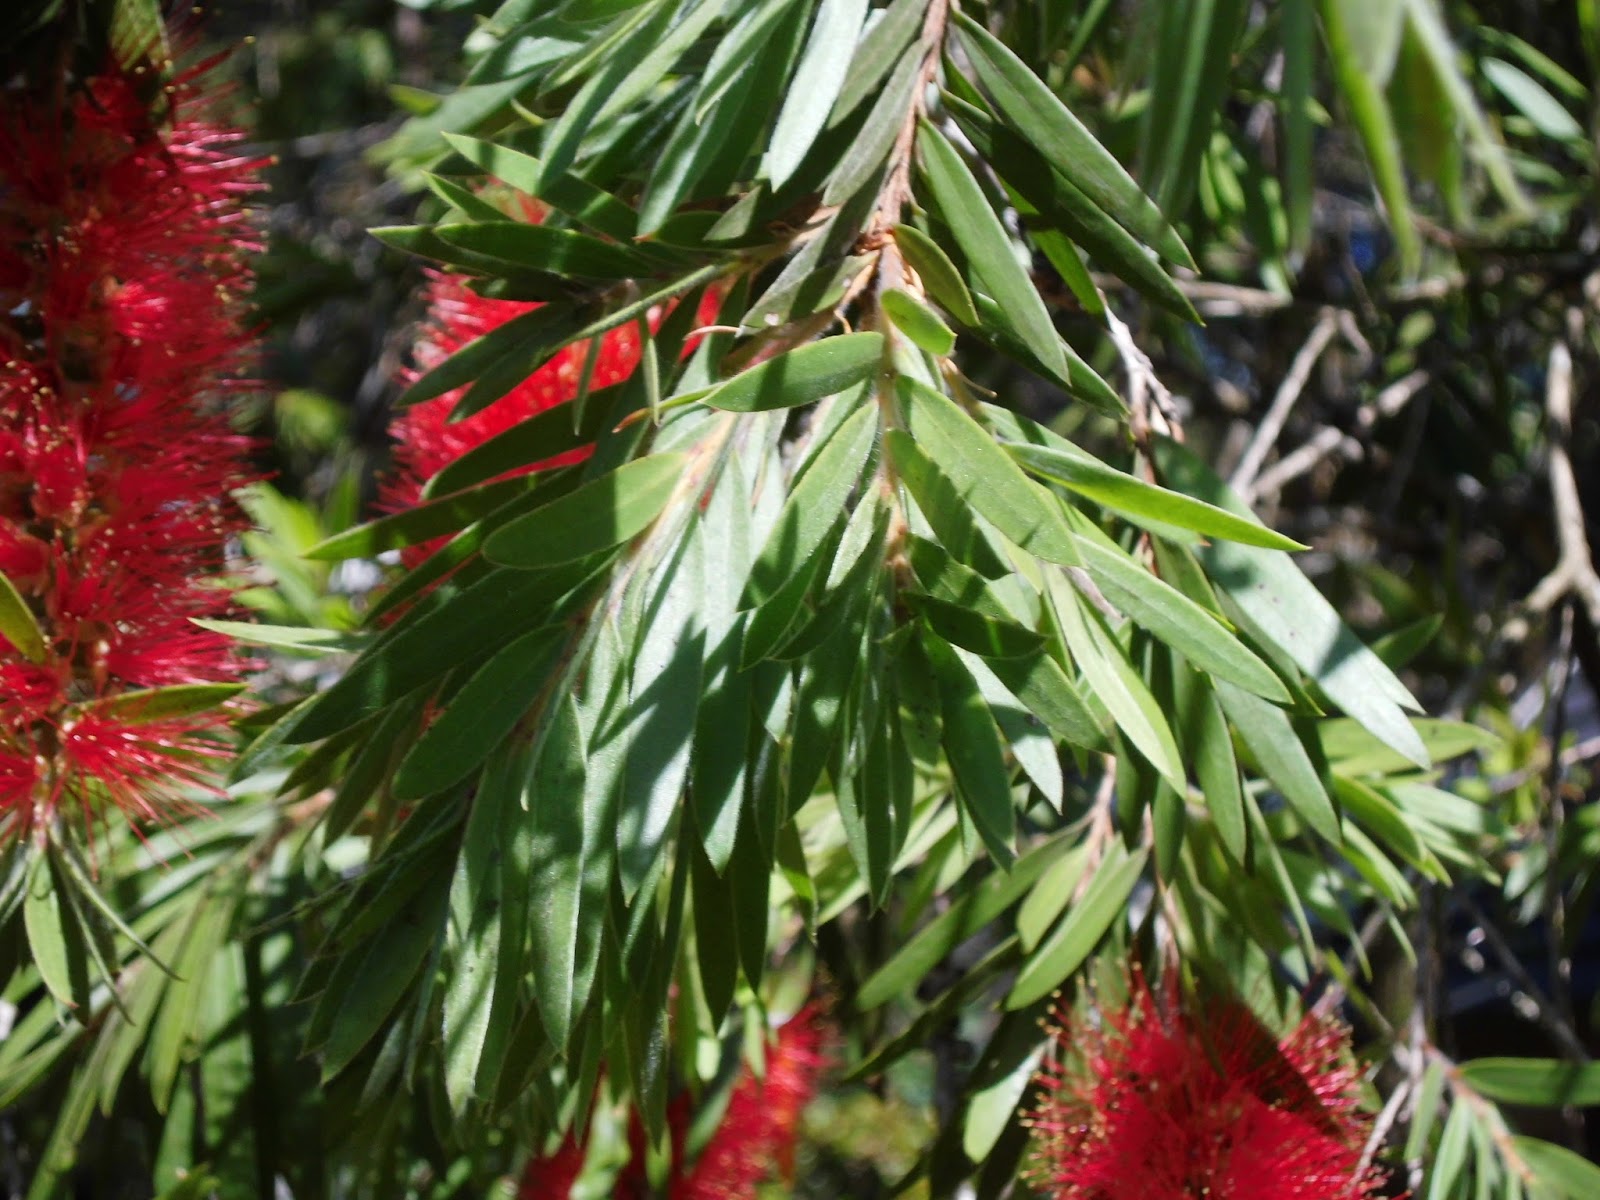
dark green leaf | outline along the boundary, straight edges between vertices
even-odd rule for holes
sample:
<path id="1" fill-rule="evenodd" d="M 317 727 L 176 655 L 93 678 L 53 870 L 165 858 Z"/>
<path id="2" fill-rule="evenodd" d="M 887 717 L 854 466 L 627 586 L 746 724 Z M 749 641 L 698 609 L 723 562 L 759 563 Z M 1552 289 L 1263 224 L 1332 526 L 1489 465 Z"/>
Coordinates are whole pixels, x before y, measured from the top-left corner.
<path id="1" fill-rule="evenodd" d="M 538 159 L 492 142 L 447 133 L 444 138 L 456 151 L 494 177 L 554 206 L 601 233 L 618 241 L 632 241 L 636 224 L 634 213 L 625 203 L 573 173 L 551 178 Z"/>
<path id="2" fill-rule="evenodd" d="M 484 544 L 485 558 L 508 566 L 525 569 L 568 563 L 628 541 L 649 527 L 667 504 L 689 459 L 682 453 L 660 453 L 630 462 L 496 531 Z"/>
<path id="3" fill-rule="evenodd" d="M 311 560 L 327 561 L 376 556 L 383 551 L 419 544 L 440 536 L 458 531 L 537 487 L 541 480 L 536 476 L 519 476 L 456 493 L 394 513 L 334 535 L 306 550 L 303 556 Z"/>
<path id="4" fill-rule="evenodd" d="M 1234 602 L 1242 616 L 1261 634 L 1259 640 L 1278 646 L 1321 687 L 1328 697 L 1393 749 L 1418 765 L 1427 766 L 1430 757 L 1404 711 L 1417 709 L 1417 703 L 1385 664 L 1361 643 L 1289 557 L 1281 552 L 1219 541 L 1199 552 L 1212 582 Z M 1155 438 L 1152 453 L 1162 475 L 1186 492 L 1242 515 L 1250 511 L 1203 463 L 1173 441 Z"/>
<path id="5" fill-rule="evenodd" d="M 945 752 L 962 801 L 988 851 L 1002 867 L 1013 862 L 1016 821 L 1009 775 L 995 723 L 970 672 L 945 642 L 937 637 L 924 637 L 923 645 L 939 685 Z"/>
<path id="6" fill-rule="evenodd" d="M 1088 278 L 1070 243 L 1060 254 L 1051 243 L 1052 236 L 1070 238 L 1131 287 L 1185 319 L 1198 320 L 1192 306 L 1160 263 L 1131 235 L 1049 164 L 1038 150 L 980 109 L 953 96 L 946 100 L 961 127 L 987 162 L 991 163 L 1014 192 L 1023 211 L 1024 224 L 1036 242 L 1071 285 L 1074 274 Z M 1087 297 L 1099 303 L 1090 280 Z"/>
<path id="7" fill-rule="evenodd" d="M 878 410 L 861 395 L 851 392 L 834 401 L 849 413 L 847 419 L 831 431 L 800 475 L 751 568 L 739 605 L 742 610 L 765 603 L 806 567 L 834 530 L 871 454 L 878 428 Z"/>
<path id="8" fill-rule="evenodd" d="M 465 684 L 406 754 L 395 774 L 393 789 L 400 798 L 418 798 L 444 790 L 474 772 L 517 724 L 551 680 L 550 669 L 565 640 L 566 627 L 558 626 L 528 632 L 497 651 Z"/>
<path id="9" fill-rule="evenodd" d="M 1081 558 L 1055 499 L 1026 477 L 989 433 L 948 397 L 904 375 L 896 381 L 907 432 L 957 489 L 958 494 L 1020 548 L 1048 561 L 1068 565 L 1081 565 Z"/>
<path id="10" fill-rule="evenodd" d="M 132 724 L 162 720 L 207 711 L 235 696 L 245 688 L 244 684 L 182 684 L 165 687 L 131 690 L 85 703 L 81 711 Z"/>
<path id="11" fill-rule="evenodd" d="M 1004 320 L 1042 365 L 1057 377 L 1066 378 L 1069 372 L 1066 352 L 1032 280 L 1019 263 L 1009 236 L 964 161 L 944 137 L 923 121 L 918 136 L 919 155 L 934 200 L 973 269 L 995 301 Z"/>
<path id="12" fill-rule="evenodd" d="M 775 186 L 782 186 L 800 165 L 826 121 L 850 71 L 852 56 L 868 9 L 867 0 L 821 0 L 802 56 L 793 78 L 788 83 L 785 98 L 767 147 L 764 170 Z"/>
<path id="13" fill-rule="evenodd" d="M 981 82 L 1012 126 L 1062 174 L 1123 226 L 1175 263 L 1191 267 L 1195 265 L 1186 247 L 1159 210 L 1122 167 L 1020 58 L 979 24 L 963 14 L 957 14 L 963 41 Z"/>
<path id="14" fill-rule="evenodd" d="M 1328 840 L 1337 844 L 1341 841 L 1339 818 L 1316 767 L 1288 716 L 1283 710 L 1220 679 L 1215 687 L 1223 708 L 1263 772 L 1307 825 Z"/>
<path id="15" fill-rule="evenodd" d="M 1177 492 L 1148 483 L 1100 462 L 1081 450 L 1052 446 L 1011 444 L 1006 447 L 1026 469 L 1108 508 L 1136 524 L 1160 533 L 1173 526 L 1217 538 L 1285 551 L 1306 549 L 1303 545 L 1275 532 L 1251 517 L 1243 517 Z"/>

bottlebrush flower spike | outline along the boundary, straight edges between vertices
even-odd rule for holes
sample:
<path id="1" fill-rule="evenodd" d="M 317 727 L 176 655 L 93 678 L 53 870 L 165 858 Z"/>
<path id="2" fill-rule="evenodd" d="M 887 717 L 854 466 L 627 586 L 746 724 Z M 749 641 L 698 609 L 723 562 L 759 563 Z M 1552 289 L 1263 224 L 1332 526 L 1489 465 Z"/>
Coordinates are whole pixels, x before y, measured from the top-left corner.
<path id="1" fill-rule="evenodd" d="M 406 409 L 390 428 L 396 442 L 393 473 L 383 485 L 382 506 L 398 512 L 419 503 L 426 480 L 462 455 L 529 417 L 577 397 L 589 343 L 569 345 L 494 404 L 462 421 L 452 424 L 448 417 L 466 388 L 460 388 Z M 408 386 L 467 344 L 541 305 L 487 298 L 471 290 L 465 277 L 431 270 L 426 290 L 427 310 L 422 338 L 415 352 L 415 366 L 403 373 L 401 382 Z M 602 336 L 591 377 L 591 388 L 598 389 L 625 380 L 640 362 L 641 348 L 637 327 L 629 323 Z M 407 548 L 403 555 L 408 566 L 417 564 L 441 544 L 442 540 Z M 524 473 L 581 459 L 579 451 L 507 475 Z"/>
<path id="2" fill-rule="evenodd" d="M 1285 1038 L 1278 1040 L 1238 1001 L 1180 1003 L 1176 982 L 1165 985 L 1159 1000 L 1136 974 L 1126 1008 L 1100 1012 L 1097 1024 L 1078 1019 L 1055 1030 L 1055 1053 L 1037 1078 L 1044 1093 L 1031 1118 L 1037 1152 L 1031 1180 L 1048 1196 L 1061 1200 L 1363 1200 L 1376 1194 L 1382 1174 L 1362 1167 L 1363 1149 L 1372 1125 L 1356 1098 L 1357 1071 L 1348 1062 L 1348 1034 L 1332 1021 L 1308 1014 Z"/>
<path id="3" fill-rule="evenodd" d="M 816 1010 L 808 1006 L 783 1025 L 768 1052 L 764 1079 L 746 1070 L 734 1085 L 723 1119 L 694 1163 L 675 1162 L 667 1187 L 667 1200 L 750 1200 L 760 1183 L 774 1175 L 792 1176 L 800 1116 L 813 1097 L 826 1062 L 824 1027 Z M 553 1156 L 530 1162 L 520 1184 L 518 1200 L 567 1200 L 585 1158 L 582 1145 L 569 1138 Z M 629 1134 L 634 1154 L 615 1184 L 613 1200 L 637 1200 L 650 1194 L 643 1166 L 644 1132 L 636 1117 Z M 673 1145 L 680 1154 L 691 1115 L 687 1095 L 679 1095 L 668 1108 L 668 1124 Z"/>
<path id="4" fill-rule="evenodd" d="M 66 808 L 93 820 L 113 805 L 136 823 L 161 820 L 208 771 L 216 711 L 146 717 L 136 692 L 169 685 L 231 681 L 242 669 L 225 638 L 200 630 L 189 619 L 227 612 L 231 596 L 218 582 L 225 540 L 248 524 L 229 493 L 249 480 L 246 440 L 231 432 L 225 405 L 240 389 L 252 341 L 241 320 L 253 236 L 243 204 L 264 161 L 235 153 L 241 135 L 206 120 L 202 92 L 207 63 L 176 75 L 163 97 L 161 122 L 151 116 L 136 82 L 113 68 L 50 97 L 0 93 L 0 568 L 33 614 L 46 640 L 41 662 L 0 636 L 0 838 L 41 832 Z"/>
<path id="5" fill-rule="evenodd" d="M 452 424 L 448 417 L 466 390 L 465 386 L 410 407 L 393 422 L 394 470 L 382 487 L 381 506 L 393 512 L 416 506 L 428 479 L 470 450 L 528 418 L 577 397 L 591 344 L 583 341 L 566 347 L 503 397 L 467 419 Z M 469 343 L 508 322 L 540 307 L 540 303 L 487 299 L 471 289 L 465 276 L 430 270 L 426 292 L 427 313 L 414 364 L 403 373 L 400 381 L 407 387 Z M 642 349 L 638 325 L 631 323 L 610 330 L 599 339 L 590 381 L 592 391 L 625 381 L 640 364 Z M 580 449 L 499 477 L 509 477 L 581 460 L 589 451 Z M 414 567 L 447 540 L 439 539 L 402 550 L 404 564 Z M 720 295 L 708 291 L 698 313 L 703 322 L 715 321 Z M 670 305 L 651 312 L 647 322 L 652 331 L 658 327 Z M 542 213 L 531 206 L 523 213 L 536 224 Z"/>

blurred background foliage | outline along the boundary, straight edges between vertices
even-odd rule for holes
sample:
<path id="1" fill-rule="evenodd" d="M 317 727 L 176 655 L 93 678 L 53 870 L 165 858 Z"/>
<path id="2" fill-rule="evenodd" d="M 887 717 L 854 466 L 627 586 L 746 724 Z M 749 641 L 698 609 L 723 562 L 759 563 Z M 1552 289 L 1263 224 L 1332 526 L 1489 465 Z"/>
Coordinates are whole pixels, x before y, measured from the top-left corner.
<path id="1" fill-rule="evenodd" d="M 1600 23 L 1593 0 L 1331 1 L 1314 6 L 1221 0 L 1056 0 L 992 6 L 1012 43 L 1050 47 L 1051 84 L 1164 203 L 1200 264 L 1182 290 L 1205 324 L 1196 325 L 1095 274 L 1153 371 L 1142 386 L 1170 388 L 1192 446 L 1252 492 L 1267 522 L 1313 547 L 1299 562 L 1360 632 L 1381 635 L 1427 710 L 1488 726 L 1503 740 L 1454 785 L 1483 804 L 1485 826 L 1507 830 L 1494 877 L 1447 892 L 1425 881 L 1413 965 L 1376 937 L 1371 954 L 1437 1019 L 1442 1048 L 1454 1056 L 1592 1054 L 1600 1041 L 1600 815 L 1593 764 L 1600 759 L 1600 599 L 1537 592 L 1564 557 L 1550 486 L 1553 449 L 1564 446 L 1585 512 L 1600 513 L 1600 318 L 1600 194 L 1596 142 Z M 232 113 L 276 159 L 262 206 L 257 305 L 266 340 L 260 399 L 240 416 L 272 477 L 252 502 L 257 588 L 245 600 L 272 622 L 347 631 L 382 569 L 306 562 L 299 552 L 368 515 L 387 456 L 386 425 L 420 312 L 416 263 L 366 236 L 367 227 L 408 222 L 420 207 L 415 168 L 439 156 L 438 128 L 473 129 L 471 114 L 446 101 L 473 65 L 460 49 L 493 6 L 468 0 L 230 0 L 204 22 L 205 37 L 231 47 Z M 184 1033 L 216 1088 L 240 1088 L 239 1038 L 281 1042 L 279 1094 L 316 1094 L 313 1066 L 297 1056 L 306 1006 L 288 1006 L 307 946 L 319 907 L 351 885 L 338 860 L 299 844 L 285 815 L 265 806 L 215 840 L 257 846 L 237 882 L 252 933 L 211 970 L 265 973 L 256 1008 L 205 1013 Z M 879 1197 L 915 1160 L 971 1051 L 958 1027 L 879 1082 L 834 1089 L 810 1113 L 796 1195 Z M 102 1124 L 80 1168 L 79 1195 L 138 1196 L 148 1169 L 182 1195 L 206 1194 L 162 1163 L 222 1160 L 233 1152 L 292 1162 L 194 1113 L 163 1126 L 130 1085 L 117 1121 Z M 0 1117 L 0 1186 L 20 1196 L 31 1157 L 75 1083 L 61 1074 Z M 1070 284 L 1041 256 L 1033 267 L 1070 340 L 1108 378 L 1125 358 Z M 271 1136 L 303 1151 L 295 1198 L 334 1194 L 307 1150 L 358 1098 L 331 1094 L 316 1106 L 270 1114 Z M 452 1158 L 416 1123 L 409 1196 L 462 1194 Z M 1033 382 L 1032 409 L 1116 459 L 1112 427 Z M 1582 1112 L 1542 1112 L 1524 1129 L 1597 1153 L 1600 1128 Z M 191 844 L 125 887 L 144 900 L 215 860 Z M 1574 381 L 1571 429 L 1550 421 L 1552 345 L 1564 344 Z M 319 658 L 293 653 L 272 662 L 288 681 L 313 677 Z M 1215 44 L 1184 39 L 1204 16 Z M 874 936 L 897 935 L 880 913 Z"/>

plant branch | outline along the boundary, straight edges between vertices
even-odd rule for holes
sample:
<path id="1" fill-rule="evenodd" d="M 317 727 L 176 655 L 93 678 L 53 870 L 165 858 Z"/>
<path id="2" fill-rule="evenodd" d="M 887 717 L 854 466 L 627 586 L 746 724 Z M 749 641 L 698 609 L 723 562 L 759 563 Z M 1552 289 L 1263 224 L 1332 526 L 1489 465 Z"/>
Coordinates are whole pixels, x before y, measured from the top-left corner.
<path id="1" fill-rule="evenodd" d="M 1336 310 L 1323 308 L 1309 335 L 1296 354 L 1267 411 L 1229 480 L 1230 485 L 1248 502 L 1255 496 L 1254 482 L 1308 381 L 1313 368 L 1340 328 Z"/>

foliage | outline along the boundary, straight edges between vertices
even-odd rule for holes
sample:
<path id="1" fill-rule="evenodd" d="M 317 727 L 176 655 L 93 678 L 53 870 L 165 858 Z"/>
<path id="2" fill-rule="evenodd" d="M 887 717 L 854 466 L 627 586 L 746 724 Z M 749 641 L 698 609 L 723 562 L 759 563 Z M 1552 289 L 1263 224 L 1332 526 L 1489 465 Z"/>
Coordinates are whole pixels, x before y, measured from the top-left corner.
<path id="1" fill-rule="evenodd" d="M 1518 37 L 1511 12 L 1418 0 L 964 5 L 938 0 L 508 0 L 471 29 L 462 84 L 443 96 L 404 92 L 412 116 L 378 153 L 394 176 L 425 190 L 420 221 L 373 231 L 498 319 L 429 344 L 396 404 L 481 422 L 490 439 L 406 482 L 421 502 L 352 529 L 301 500 L 255 492 L 256 557 L 277 580 L 244 596 L 267 620 L 236 634 L 277 657 L 240 732 L 229 798 L 148 838 L 107 831 L 104 919 L 11 921 L 0 1097 L 20 1108 L 32 1196 L 59 1194 L 74 1170 L 121 1177 L 86 1139 L 97 1107 L 137 1145 L 135 1173 L 163 1195 L 506 1195 L 528 1164 L 585 1144 L 591 1196 L 630 1171 L 669 1180 L 690 1094 L 703 1145 L 766 1029 L 825 993 L 851 1080 L 908 1081 L 933 1047 L 937 1130 L 902 1178 L 849 1184 L 1023 1195 L 1049 1174 L 1022 1175 L 1046 1014 L 1113 994 L 1129 968 L 1249 1008 L 1278 1045 L 1313 1000 L 1352 1019 L 1360 1058 L 1316 1067 L 1371 1083 L 1377 1160 L 1416 1195 L 1593 1196 L 1600 1169 L 1500 1105 L 1575 1109 L 1600 1094 L 1561 974 L 1594 896 L 1594 805 L 1566 807 L 1565 700 L 1600 613 L 1570 458 L 1572 373 L 1592 361 L 1592 77 L 1600 52 L 1591 5 L 1565 47 Z M 1320 513 L 1357 509 L 1346 535 L 1379 537 L 1374 461 L 1433 530 L 1463 517 L 1454 479 L 1492 495 L 1540 449 L 1557 492 L 1556 567 L 1508 623 L 1476 627 L 1484 571 L 1410 578 L 1369 556 L 1312 583 L 1296 552 L 1336 542 Z M 1535 980 L 1515 947 L 1494 950 L 1557 1044 L 1531 1060 L 1455 1062 L 1437 1001 L 1447 913 L 1486 936 L 1543 921 L 1552 970 Z M 1480 683 L 1552 613 L 1551 737 L 1528 739 Z M 1230 450 L 1217 416 L 1244 381 L 1283 380 L 1273 404 Z M 331 598 L 327 562 L 406 559 L 373 597 Z M 1439 395 L 1443 421 L 1395 448 L 1390 422 L 1421 393 Z M 511 407 L 558 358 L 577 376 L 522 415 Z M 100 977 L 54 1000 L 56 973 L 93 953 Z M 57 893 L 35 871 L 23 908 L 61 912 Z M 1301 450 L 1271 459 L 1292 421 L 1311 421 Z M 411 5 L 453 22 L 472 2 Z"/>

